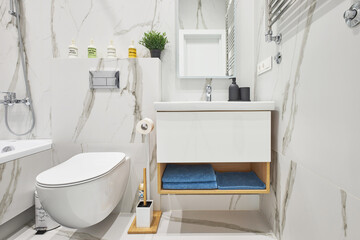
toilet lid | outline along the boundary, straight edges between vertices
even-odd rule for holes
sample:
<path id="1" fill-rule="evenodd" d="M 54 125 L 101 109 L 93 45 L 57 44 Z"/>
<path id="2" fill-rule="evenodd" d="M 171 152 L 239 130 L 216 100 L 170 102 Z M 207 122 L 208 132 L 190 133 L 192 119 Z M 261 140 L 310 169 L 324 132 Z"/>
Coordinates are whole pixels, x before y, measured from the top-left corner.
<path id="1" fill-rule="evenodd" d="M 68 160 L 62 163 L 39 174 L 36 178 L 36 180 L 39 185 L 43 185 L 51 187 L 68 185 L 76 184 L 96 178 L 109 172 L 125 160 L 125 154 L 120 152 L 94 152 L 92 153 L 84 153 L 76 155 Z"/>

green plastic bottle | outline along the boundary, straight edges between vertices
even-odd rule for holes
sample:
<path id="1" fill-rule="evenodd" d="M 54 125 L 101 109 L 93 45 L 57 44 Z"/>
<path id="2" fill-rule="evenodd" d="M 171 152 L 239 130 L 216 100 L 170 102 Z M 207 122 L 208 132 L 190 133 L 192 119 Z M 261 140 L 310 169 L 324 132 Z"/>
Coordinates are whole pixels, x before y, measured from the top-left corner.
<path id="1" fill-rule="evenodd" d="M 88 58 L 96 58 L 97 56 L 97 50 L 95 46 L 94 47 L 94 43 L 93 39 L 91 39 L 90 44 L 88 47 Z"/>

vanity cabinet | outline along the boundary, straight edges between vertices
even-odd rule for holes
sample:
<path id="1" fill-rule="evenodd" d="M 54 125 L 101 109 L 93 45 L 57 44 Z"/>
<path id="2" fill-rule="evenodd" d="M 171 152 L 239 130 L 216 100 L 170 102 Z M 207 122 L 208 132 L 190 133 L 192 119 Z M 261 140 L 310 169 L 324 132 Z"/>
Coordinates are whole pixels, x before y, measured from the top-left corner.
<path id="1" fill-rule="evenodd" d="M 225 102 L 221 103 L 211 102 L 194 102 L 193 104 L 177 102 L 155 103 L 156 114 L 158 189 L 159 194 L 255 194 L 268 193 L 270 188 L 271 135 L 271 112 L 274 108 L 273 102 L 239 102 L 233 103 Z M 203 164 L 210 163 L 216 172 L 246 172 L 253 171 L 266 185 L 266 189 L 250 190 L 241 189 L 233 190 L 167 190 L 162 188 L 162 178 L 166 164 Z"/>

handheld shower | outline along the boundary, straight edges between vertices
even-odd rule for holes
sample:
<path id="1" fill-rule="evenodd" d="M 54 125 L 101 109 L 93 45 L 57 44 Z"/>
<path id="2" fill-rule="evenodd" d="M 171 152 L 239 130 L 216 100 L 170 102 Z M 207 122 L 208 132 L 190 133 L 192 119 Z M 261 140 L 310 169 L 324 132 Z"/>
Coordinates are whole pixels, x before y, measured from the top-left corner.
<path id="1" fill-rule="evenodd" d="M 5 96 L 4 101 L 0 101 L 0 104 L 3 104 L 5 107 L 5 124 L 8 130 L 13 134 L 17 136 L 21 136 L 25 135 L 29 133 L 34 129 L 35 125 L 35 115 L 30 89 L 29 81 L 27 75 L 27 68 L 25 60 L 25 53 L 23 40 L 21 32 L 20 15 L 20 9 L 18 0 L 10 0 L 9 8 L 9 14 L 16 18 L 16 22 L 18 33 L 18 38 L 20 54 L 21 63 L 24 77 L 26 92 L 26 97 L 20 100 L 16 99 L 16 94 L 14 93 L 6 92 L 7 96 Z M 32 116 L 32 123 L 29 129 L 23 133 L 18 133 L 12 130 L 9 124 L 8 118 L 9 112 L 9 108 L 15 103 L 23 103 L 28 106 Z"/>

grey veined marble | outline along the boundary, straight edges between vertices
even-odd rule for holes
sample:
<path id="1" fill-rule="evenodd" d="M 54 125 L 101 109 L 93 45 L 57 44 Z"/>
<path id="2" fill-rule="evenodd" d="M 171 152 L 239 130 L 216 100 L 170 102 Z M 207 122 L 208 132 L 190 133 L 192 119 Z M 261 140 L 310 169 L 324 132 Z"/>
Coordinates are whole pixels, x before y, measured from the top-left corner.
<path id="1" fill-rule="evenodd" d="M 21 168 L 19 164 L 19 160 L 15 160 L 15 161 L 0 165 L 0 187 L 5 189 L 5 191 L 0 201 L 0 223 L 2 219 L 8 208 L 11 204 L 13 200 L 14 194 L 17 188 L 18 182 L 19 177 L 21 172 Z M 3 179 L 2 176 L 7 168 L 11 168 L 11 170 L 10 179 Z"/>
<path id="2" fill-rule="evenodd" d="M 342 212 L 343 228 L 344 234 L 345 239 L 347 236 L 347 230 L 348 226 L 347 221 L 347 213 L 346 209 L 347 205 L 347 193 L 343 190 L 342 189 L 340 190 L 341 196 L 341 200 L 342 208 L 341 206 Z"/>
<path id="3" fill-rule="evenodd" d="M 303 34 L 298 61 L 297 63 L 296 72 L 294 77 L 293 88 L 291 94 L 291 102 L 290 115 L 285 132 L 283 137 L 282 146 L 282 153 L 285 154 L 288 147 L 291 141 L 293 131 L 295 126 L 295 122 L 298 109 L 297 96 L 299 88 L 299 84 L 301 79 L 301 71 L 304 58 L 304 54 L 309 36 L 312 20 L 317 4 L 317 0 L 312 0 L 309 2 L 310 6 L 307 15 L 306 26 Z M 285 88 L 284 95 L 282 111 L 282 116 L 286 111 L 286 107 L 289 93 L 290 83 L 287 83 Z"/>
<path id="4" fill-rule="evenodd" d="M 79 119 L 76 127 L 74 131 L 73 140 L 75 142 L 76 142 L 84 127 L 92 111 L 94 105 L 95 99 L 95 89 L 89 89 L 87 93 L 84 101 L 82 113 Z"/>
<path id="5" fill-rule="evenodd" d="M 199 29 L 200 21 L 202 24 L 204 29 L 207 29 L 208 28 L 205 22 L 205 20 L 203 14 L 202 4 L 202 0 L 198 0 L 196 15 L 197 16 L 196 29 Z"/>
<path id="6" fill-rule="evenodd" d="M 286 222 L 286 215 L 293 189 L 296 175 L 297 162 L 291 161 L 289 171 L 286 182 L 284 197 L 284 198 L 281 205 L 282 205 L 280 230 L 280 235 L 281 237 L 285 228 Z"/>
<path id="7" fill-rule="evenodd" d="M 133 114 L 134 118 L 134 123 L 132 129 L 131 137 L 130 141 L 132 144 L 135 140 L 136 130 L 136 126 L 138 122 L 142 119 L 142 96 L 143 92 L 142 75 L 141 67 L 137 64 L 137 60 L 135 59 L 129 59 L 127 82 L 126 87 L 121 90 L 120 94 L 121 94 L 125 91 L 126 91 L 132 95 L 134 100 L 134 110 Z M 141 135 L 142 139 L 142 143 L 145 140 L 144 135 Z M 133 78 L 131 82 L 131 77 Z"/>
<path id="8" fill-rule="evenodd" d="M 107 240 L 104 238 L 100 238 L 92 235 L 92 234 L 84 232 L 78 231 L 74 231 L 76 232 L 69 230 L 61 229 L 50 239 L 55 240 L 63 240 L 67 239 L 72 240 Z"/>

